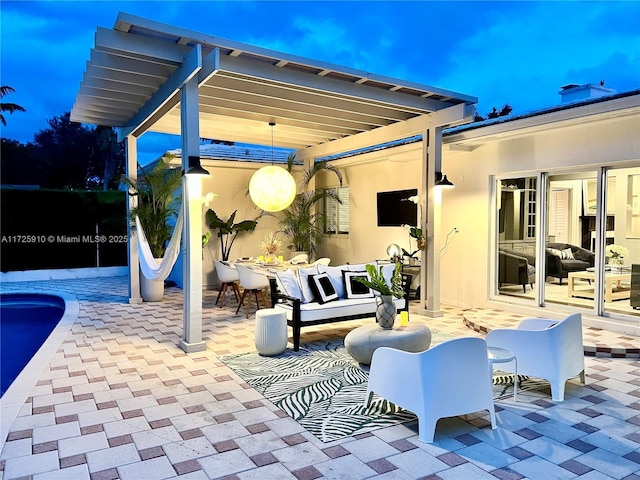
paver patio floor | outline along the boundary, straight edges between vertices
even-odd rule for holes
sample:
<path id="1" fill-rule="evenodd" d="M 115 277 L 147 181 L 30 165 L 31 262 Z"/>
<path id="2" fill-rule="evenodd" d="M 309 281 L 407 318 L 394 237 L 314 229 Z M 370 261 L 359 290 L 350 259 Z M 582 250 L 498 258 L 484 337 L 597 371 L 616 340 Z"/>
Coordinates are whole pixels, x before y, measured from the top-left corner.
<path id="1" fill-rule="evenodd" d="M 182 335 L 182 290 L 174 288 L 167 289 L 164 302 L 128 305 L 126 277 L 111 278 L 4 283 L 1 291 L 45 290 L 72 293 L 79 301 L 79 316 L 43 370 L 11 425 L 0 458 L 0 472 L 3 479 L 111 479 L 134 480 L 171 478 L 190 479 L 399 479 L 572 479 L 640 479 L 640 359 L 634 354 L 614 359 L 607 350 L 633 352 L 640 342 L 638 338 L 585 328 L 585 343 L 602 346 L 605 356 L 586 356 L 587 384 L 582 386 L 577 379 L 568 382 L 565 402 L 553 402 L 545 392 L 521 392 L 516 403 L 510 395 L 496 399 L 498 429 L 490 430 L 487 413 L 440 420 L 433 445 L 418 441 L 416 422 L 382 429 L 330 443 L 321 442 L 249 386 L 216 358 L 221 354 L 253 351 L 253 316 L 235 315 L 235 304 L 221 309 L 214 305 L 217 292 L 207 291 L 204 297 L 203 334 L 207 343 L 207 351 L 188 355 L 176 346 Z M 521 316 L 489 309 L 475 314 L 445 307 L 445 316 L 436 320 L 412 313 L 410 320 L 456 336 L 482 335 L 483 328 L 516 324 Z M 303 342 L 343 337 L 363 320 L 303 329 Z"/>

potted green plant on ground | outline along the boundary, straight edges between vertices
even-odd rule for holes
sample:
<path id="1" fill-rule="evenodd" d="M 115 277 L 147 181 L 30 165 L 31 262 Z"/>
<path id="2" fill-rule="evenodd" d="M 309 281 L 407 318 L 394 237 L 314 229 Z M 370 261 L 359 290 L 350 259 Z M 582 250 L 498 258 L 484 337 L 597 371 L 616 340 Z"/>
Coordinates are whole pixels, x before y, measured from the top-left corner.
<path id="1" fill-rule="evenodd" d="M 378 292 L 376 299 L 376 320 L 379 326 L 386 329 L 391 329 L 395 321 L 397 311 L 392 297 L 403 298 L 404 294 L 401 275 L 402 267 L 402 263 L 396 262 L 389 284 L 385 279 L 383 273 L 384 266 L 365 265 L 366 270 L 369 278 L 361 277 L 356 277 L 355 279 L 369 288 Z"/>
<path id="2" fill-rule="evenodd" d="M 205 215 L 205 219 L 208 226 L 212 231 L 217 231 L 217 235 L 220 241 L 222 260 L 227 262 L 229 259 L 230 251 L 238 235 L 243 232 L 250 232 L 256 229 L 257 224 L 257 220 L 245 220 L 234 224 L 237 210 L 233 212 L 227 220 L 222 220 L 213 209 L 208 209 Z"/>
<path id="3" fill-rule="evenodd" d="M 342 186 L 342 175 L 338 168 L 325 161 L 314 163 L 313 167 L 305 171 L 304 175 L 299 187 L 299 191 L 291 205 L 283 211 L 280 221 L 280 231 L 288 237 L 290 242 L 288 248 L 294 252 L 307 253 L 310 259 L 315 257 L 317 253 L 317 246 L 321 243 L 323 234 L 323 220 L 324 216 L 322 212 L 317 211 L 317 203 L 326 198 L 332 198 L 341 203 L 336 193 L 330 190 L 322 190 L 318 191 L 309 187 L 311 181 L 319 171 L 329 171 L 334 173 Z M 288 158 L 288 169 L 291 173 L 295 154 L 290 154 Z"/>
<path id="4" fill-rule="evenodd" d="M 177 193 L 181 187 L 182 181 L 182 176 L 180 168 L 170 168 L 169 164 L 171 156 L 162 156 L 155 165 L 147 169 L 140 167 L 138 180 L 134 181 L 123 176 L 122 180 L 129 188 L 129 195 L 138 195 L 138 205 L 130 211 L 132 218 L 138 218 L 148 242 L 151 252 L 158 261 L 164 256 L 168 240 L 170 239 L 173 231 L 172 219 L 176 217 L 180 207 L 180 197 Z M 164 280 L 153 280 L 141 275 L 140 280 L 141 294 L 144 301 L 162 301 L 164 290 Z"/>

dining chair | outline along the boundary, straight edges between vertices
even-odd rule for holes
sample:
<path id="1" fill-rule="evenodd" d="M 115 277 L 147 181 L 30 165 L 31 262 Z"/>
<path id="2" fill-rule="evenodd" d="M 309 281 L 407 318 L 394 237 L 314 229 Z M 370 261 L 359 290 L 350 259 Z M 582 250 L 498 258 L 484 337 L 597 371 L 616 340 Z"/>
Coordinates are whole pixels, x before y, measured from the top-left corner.
<path id="1" fill-rule="evenodd" d="M 220 283 L 218 295 L 215 304 L 217 305 L 222 295 L 222 303 L 220 304 L 220 308 L 224 307 L 228 287 L 233 291 L 236 301 L 239 302 L 240 295 L 239 286 L 238 288 L 239 276 L 237 270 L 230 266 L 226 265 L 222 262 L 217 260 L 213 260 L 216 272 Z"/>
<path id="2" fill-rule="evenodd" d="M 303 263 L 307 263 L 308 261 L 308 254 L 304 253 L 303 253 L 296 255 L 288 261 L 292 264 Z"/>
<path id="3" fill-rule="evenodd" d="M 249 316 L 251 305 L 251 295 L 253 294 L 256 300 L 257 309 L 260 309 L 259 295 L 261 297 L 265 306 L 264 308 L 270 308 L 264 293 L 264 289 L 269 287 L 269 281 L 267 276 L 261 273 L 257 272 L 246 266 L 237 264 L 236 268 L 239 275 L 240 286 L 244 287 L 236 313 L 238 313 L 246 298 L 247 298 L 246 313 L 246 318 L 250 317 Z"/>
<path id="4" fill-rule="evenodd" d="M 331 260 L 331 259 L 327 257 L 322 257 L 324 258 L 317 259 L 314 263 L 313 261 L 312 265 L 323 265 L 327 266 L 330 264 Z"/>

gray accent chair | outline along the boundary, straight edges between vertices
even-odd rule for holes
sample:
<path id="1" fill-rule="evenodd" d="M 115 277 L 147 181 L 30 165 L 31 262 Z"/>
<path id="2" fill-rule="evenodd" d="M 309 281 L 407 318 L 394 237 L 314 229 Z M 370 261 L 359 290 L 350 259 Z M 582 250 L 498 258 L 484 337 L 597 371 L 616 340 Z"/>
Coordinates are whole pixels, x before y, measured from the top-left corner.
<path id="1" fill-rule="evenodd" d="M 515 284 L 522 285 L 524 294 L 526 292 L 526 285 L 529 284 L 533 289 L 533 284 L 535 280 L 535 256 L 520 252 L 504 249 L 499 249 L 499 265 L 498 278 L 499 288 L 504 284 Z"/>

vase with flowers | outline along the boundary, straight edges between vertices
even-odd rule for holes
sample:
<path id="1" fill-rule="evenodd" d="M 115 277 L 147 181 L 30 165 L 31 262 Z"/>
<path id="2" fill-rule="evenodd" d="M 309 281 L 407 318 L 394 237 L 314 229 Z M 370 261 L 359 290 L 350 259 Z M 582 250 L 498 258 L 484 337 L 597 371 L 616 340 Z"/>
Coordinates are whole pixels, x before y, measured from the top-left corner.
<path id="1" fill-rule="evenodd" d="M 629 256 L 629 250 L 625 247 L 618 245 L 612 244 L 606 246 L 605 252 L 608 259 L 608 264 L 613 267 L 618 267 L 616 268 L 621 269 L 624 264 L 624 258 Z"/>
<path id="2" fill-rule="evenodd" d="M 281 252 L 282 246 L 282 241 L 278 239 L 275 232 L 271 231 L 263 240 L 261 244 L 261 250 L 265 257 L 265 262 L 268 264 L 272 264 L 277 262 L 277 254 Z"/>

